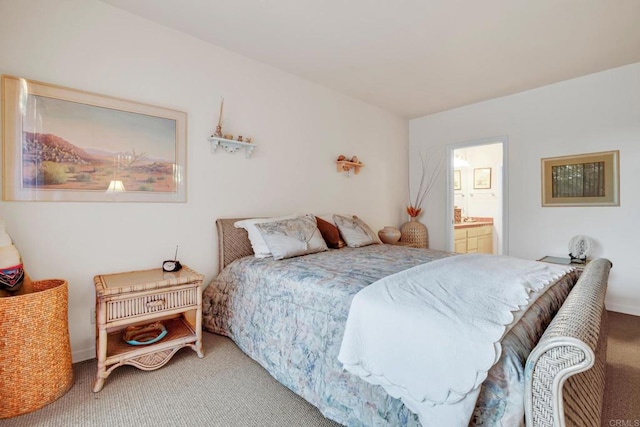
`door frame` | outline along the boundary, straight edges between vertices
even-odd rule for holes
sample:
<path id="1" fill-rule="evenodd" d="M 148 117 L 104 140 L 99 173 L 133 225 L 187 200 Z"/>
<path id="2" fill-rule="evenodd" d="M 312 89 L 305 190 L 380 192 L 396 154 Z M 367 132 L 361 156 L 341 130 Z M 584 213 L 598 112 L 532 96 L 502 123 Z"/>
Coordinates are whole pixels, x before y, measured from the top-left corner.
<path id="1" fill-rule="evenodd" d="M 454 143 L 450 143 L 446 145 L 447 166 L 446 175 L 446 183 L 447 187 L 446 196 L 445 228 L 447 238 L 446 247 L 448 251 L 454 252 L 454 191 L 453 187 L 454 155 L 454 151 L 458 149 L 494 144 L 498 143 L 502 143 L 502 172 L 501 176 L 502 192 L 501 196 L 502 200 L 502 229 L 500 230 L 501 242 L 500 246 L 502 250 L 499 254 L 504 255 L 509 255 L 508 220 L 508 157 L 508 135 L 497 136 Z"/>

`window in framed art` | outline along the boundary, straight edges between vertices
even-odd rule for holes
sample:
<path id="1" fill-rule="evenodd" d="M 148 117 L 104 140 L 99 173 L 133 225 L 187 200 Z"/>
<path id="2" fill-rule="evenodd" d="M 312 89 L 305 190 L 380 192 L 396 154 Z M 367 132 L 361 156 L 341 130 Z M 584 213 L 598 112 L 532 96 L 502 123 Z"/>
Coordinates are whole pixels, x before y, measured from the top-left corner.
<path id="1" fill-rule="evenodd" d="M 542 206 L 619 206 L 619 151 L 613 151 L 549 158 L 541 159 L 542 172 Z"/>

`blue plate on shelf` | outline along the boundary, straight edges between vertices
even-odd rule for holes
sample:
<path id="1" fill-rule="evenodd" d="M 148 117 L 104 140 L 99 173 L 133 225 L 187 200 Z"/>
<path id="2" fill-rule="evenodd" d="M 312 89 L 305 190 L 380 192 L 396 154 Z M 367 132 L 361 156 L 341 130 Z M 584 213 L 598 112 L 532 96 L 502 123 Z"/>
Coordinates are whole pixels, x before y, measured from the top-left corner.
<path id="1" fill-rule="evenodd" d="M 155 322 L 147 325 L 135 326 L 130 326 L 125 329 L 123 334 L 123 338 L 126 343 L 132 345 L 147 345 L 155 343 L 159 341 L 166 336 L 167 332 L 166 327 L 160 322 Z"/>

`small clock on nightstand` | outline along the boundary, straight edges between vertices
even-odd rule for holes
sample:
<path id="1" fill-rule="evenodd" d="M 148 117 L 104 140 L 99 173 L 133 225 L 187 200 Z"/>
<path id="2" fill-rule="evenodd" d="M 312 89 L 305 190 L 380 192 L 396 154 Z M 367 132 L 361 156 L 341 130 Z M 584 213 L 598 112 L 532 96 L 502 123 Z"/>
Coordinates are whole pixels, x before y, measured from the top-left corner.
<path id="1" fill-rule="evenodd" d="M 162 270 L 166 272 L 174 272 L 179 271 L 182 267 L 182 266 L 179 261 L 175 260 L 168 260 L 163 262 L 162 266 Z"/>
<path id="2" fill-rule="evenodd" d="M 178 246 L 176 246 L 176 250 L 175 252 L 174 259 L 172 260 L 167 260 L 163 261 L 162 266 L 162 270 L 165 272 L 176 272 L 182 269 L 182 267 L 181 263 L 177 260 Z"/>

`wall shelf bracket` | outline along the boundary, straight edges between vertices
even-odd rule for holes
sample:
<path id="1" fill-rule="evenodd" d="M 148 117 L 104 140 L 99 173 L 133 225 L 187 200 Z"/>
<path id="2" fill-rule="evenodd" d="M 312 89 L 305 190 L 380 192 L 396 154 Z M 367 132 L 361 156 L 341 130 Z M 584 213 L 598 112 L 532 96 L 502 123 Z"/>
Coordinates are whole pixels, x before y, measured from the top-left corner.
<path id="1" fill-rule="evenodd" d="M 250 158 L 253 150 L 255 148 L 255 144 L 231 140 L 212 136 L 207 139 L 211 142 L 211 152 L 215 153 L 218 146 L 222 147 L 226 151 L 230 153 L 234 153 L 241 149 L 244 149 L 246 159 Z"/>

